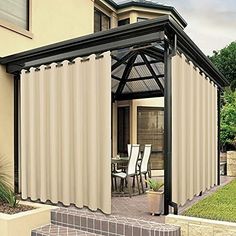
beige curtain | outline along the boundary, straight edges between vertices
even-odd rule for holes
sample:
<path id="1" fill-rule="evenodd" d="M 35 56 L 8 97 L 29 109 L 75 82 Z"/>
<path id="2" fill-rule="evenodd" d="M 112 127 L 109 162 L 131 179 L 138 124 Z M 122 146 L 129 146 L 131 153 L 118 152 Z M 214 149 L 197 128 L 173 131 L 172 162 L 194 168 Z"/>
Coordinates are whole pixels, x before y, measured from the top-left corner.
<path id="1" fill-rule="evenodd" d="M 189 62 L 183 54 L 177 54 L 172 60 L 172 146 L 172 156 L 173 160 L 172 167 L 172 200 L 180 205 L 184 205 L 187 200 L 191 200 L 194 196 L 214 186 L 217 182 L 217 88 L 199 69 L 195 67 L 191 61 Z"/>
<path id="2" fill-rule="evenodd" d="M 39 199 L 44 202 L 49 199 L 54 203 L 61 202 L 65 205 L 69 205 L 73 203 L 78 207 L 88 206 L 92 210 L 100 209 L 107 214 L 111 213 L 110 163 L 111 147 L 111 65 L 110 52 L 106 52 L 97 59 L 93 54 L 85 60 L 78 58 L 71 63 L 65 60 L 60 66 L 53 62 L 49 67 L 43 65 L 38 68 L 40 69 L 32 68 L 28 71 L 23 70 L 21 74 L 21 152 L 22 166 L 21 170 L 22 176 L 22 198 L 30 197 L 33 201 Z"/>

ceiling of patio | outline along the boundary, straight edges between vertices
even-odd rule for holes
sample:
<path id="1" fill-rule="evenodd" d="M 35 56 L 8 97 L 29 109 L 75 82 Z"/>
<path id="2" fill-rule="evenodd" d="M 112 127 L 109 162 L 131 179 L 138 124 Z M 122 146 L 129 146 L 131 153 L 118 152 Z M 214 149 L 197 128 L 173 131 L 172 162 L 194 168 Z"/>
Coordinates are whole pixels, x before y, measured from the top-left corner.
<path id="1" fill-rule="evenodd" d="M 148 45 L 142 47 L 130 49 L 117 50 L 112 52 L 112 88 L 113 100 L 120 100 L 140 98 L 157 97 L 164 96 L 164 48 L 160 45 L 152 46 Z"/>

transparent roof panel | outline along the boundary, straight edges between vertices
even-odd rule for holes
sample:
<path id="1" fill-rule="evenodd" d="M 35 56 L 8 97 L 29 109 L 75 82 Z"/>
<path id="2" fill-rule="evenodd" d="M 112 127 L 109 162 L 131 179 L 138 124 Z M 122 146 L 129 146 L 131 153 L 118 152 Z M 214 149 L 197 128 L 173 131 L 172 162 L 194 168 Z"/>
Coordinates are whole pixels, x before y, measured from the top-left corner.
<path id="1" fill-rule="evenodd" d="M 112 61 L 112 65 L 122 60 L 122 62 L 116 69 L 112 71 L 113 78 L 112 79 L 112 92 L 116 94 L 121 79 L 122 82 L 125 78 L 125 84 L 121 94 L 129 94 L 142 92 L 157 91 L 161 90 L 158 84 L 150 71 L 147 66 L 141 55 L 144 54 L 149 64 L 152 68 L 156 75 L 164 75 L 164 70 L 163 55 L 161 54 L 163 50 L 162 46 L 160 46 L 157 51 L 156 49 L 152 51 L 153 48 L 148 47 L 148 50 L 143 49 L 137 50 L 129 50 L 125 49 L 116 51 L 117 52 L 112 52 L 113 59 Z M 128 77 L 124 78 L 124 73 L 125 69 L 130 67 L 130 71 Z M 164 78 L 158 76 L 158 79 L 164 88 Z M 136 58 L 132 65 L 130 62 L 129 64 L 131 56 L 136 56 Z"/>

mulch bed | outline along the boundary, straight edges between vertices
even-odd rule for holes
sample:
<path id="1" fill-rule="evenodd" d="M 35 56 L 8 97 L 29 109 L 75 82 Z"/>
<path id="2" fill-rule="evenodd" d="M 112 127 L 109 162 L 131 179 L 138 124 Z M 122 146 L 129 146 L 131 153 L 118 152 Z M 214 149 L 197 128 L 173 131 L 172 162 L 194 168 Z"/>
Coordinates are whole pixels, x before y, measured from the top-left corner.
<path id="1" fill-rule="evenodd" d="M 9 206 L 8 204 L 0 202 L 0 213 L 11 214 L 11 215 L 14 214 L 21 212 L 23 212 L 35 209 L 35 207 L 24 205 L 19 204 L 18 206 L 14 208 Z"/>

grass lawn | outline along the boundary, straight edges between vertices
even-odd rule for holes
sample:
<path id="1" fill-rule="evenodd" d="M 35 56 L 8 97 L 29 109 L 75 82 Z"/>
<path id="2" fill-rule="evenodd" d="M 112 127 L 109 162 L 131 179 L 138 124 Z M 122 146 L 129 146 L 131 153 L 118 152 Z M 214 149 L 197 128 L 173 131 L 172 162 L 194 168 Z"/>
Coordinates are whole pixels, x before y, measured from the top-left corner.
<path id="1" fill-rule="evenodd" d="M 221 188 L 216 191 L 216 192 L 200 201 L 192 206 L 192 207 L 185 211 L 183 215 L 187 216 L 198 217 L 209 219 L 225 221 L 236 222 L 236 180 L 233 180 L 233 181 Z"/>

